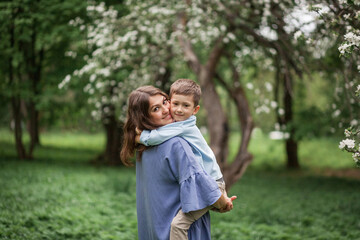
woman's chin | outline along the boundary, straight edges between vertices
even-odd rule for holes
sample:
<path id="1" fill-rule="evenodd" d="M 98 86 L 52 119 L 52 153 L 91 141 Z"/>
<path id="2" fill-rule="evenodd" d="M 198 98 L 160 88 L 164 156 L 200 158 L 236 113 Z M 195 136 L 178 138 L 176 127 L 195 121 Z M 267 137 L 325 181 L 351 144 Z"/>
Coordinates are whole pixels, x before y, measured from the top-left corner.
<path id="1" fill-rule="evenodd" d="M 174 120 L 171 116 L 170 114 L 169 116 L 163 119 L 163 121 L 164 125 L 174 122 Z"/>

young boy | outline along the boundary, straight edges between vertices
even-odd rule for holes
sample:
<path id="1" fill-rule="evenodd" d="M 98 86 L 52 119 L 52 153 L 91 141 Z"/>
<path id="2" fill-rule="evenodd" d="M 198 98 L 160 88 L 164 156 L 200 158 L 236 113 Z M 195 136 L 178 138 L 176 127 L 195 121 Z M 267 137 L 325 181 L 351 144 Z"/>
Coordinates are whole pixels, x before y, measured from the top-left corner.
<path id="1" fill-rule="evenodd" d="M 171 84 L 170 93 L 171 104 L 170 111 L 175 122 L 151 131 L 147 130 L 142 131 L 140 137 L 140 143 L 149 146 L 158 145 L 175 136 L 183 137 L 191 146 L 195 156 L 208 174 L 217 182 L 222 193 L 227 197 L 225 189 L 225 183 L 219 166 L 217 163 L 214 153 L 207 144 L 196 124 L 196 119 L 195 114 L 200 110 L 199 102 L 201 95 L 201 87 L 193 81 L 188 79 L 180 79 Z M 190 227 L 190 225 L 198 219 L 210 209 L 212 208 L 210 207 L 204 209 L 187 213 L 185 213 L 180 209 L 178 213 L 174 218 L 171 225 L 170 240 L 177 239 L 188 239 L 187 232 Z M 237 197 L 231 197 L 230 202 Z"/>

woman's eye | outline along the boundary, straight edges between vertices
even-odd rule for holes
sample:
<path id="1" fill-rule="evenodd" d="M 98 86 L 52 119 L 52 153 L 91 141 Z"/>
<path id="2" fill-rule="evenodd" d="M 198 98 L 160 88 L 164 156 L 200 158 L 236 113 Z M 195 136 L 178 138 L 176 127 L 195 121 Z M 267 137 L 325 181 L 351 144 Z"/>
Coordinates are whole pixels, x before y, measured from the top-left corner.
<path id="1" fill-rule="evenodd" d="M 159 107 L 155 107 L 154 109 L 153 107 L 153 112 L 155 112 L 159 110 Z"/>

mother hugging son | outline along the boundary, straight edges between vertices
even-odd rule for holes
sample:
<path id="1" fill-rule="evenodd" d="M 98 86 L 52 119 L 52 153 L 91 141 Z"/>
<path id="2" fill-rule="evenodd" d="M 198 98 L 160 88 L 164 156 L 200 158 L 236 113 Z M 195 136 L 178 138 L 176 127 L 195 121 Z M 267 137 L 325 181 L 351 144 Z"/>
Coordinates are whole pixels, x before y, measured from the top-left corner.
<path id="1" fill-rule="evenodd" d="M 152 86 L 139 87 L 130 94 L 127 119 L 124 128 L 124 140 L 121 158 L 125 165 L 132 165 L 130 159 L 136 150 L 136 187 L 137 203 L 138 235 L 140 240 L 155 239 L 195 239 L 202 240 L 211 239 L 210 232 L 210 219 L 209 210 L 224 212 L 230 211 L 233 207 L 232 201 L 237 197 L 227 197 L 225 185 L 220 168 L 216 161 L 214 154 L 206 142 L 196 125 L 196 114 L 200 108 L 199 103 L 201 92 L 200 86 L 190 79 L 180 79 L 171 84 L 170 95 L 170 103 L 168 96 L 160 90 Z"/>

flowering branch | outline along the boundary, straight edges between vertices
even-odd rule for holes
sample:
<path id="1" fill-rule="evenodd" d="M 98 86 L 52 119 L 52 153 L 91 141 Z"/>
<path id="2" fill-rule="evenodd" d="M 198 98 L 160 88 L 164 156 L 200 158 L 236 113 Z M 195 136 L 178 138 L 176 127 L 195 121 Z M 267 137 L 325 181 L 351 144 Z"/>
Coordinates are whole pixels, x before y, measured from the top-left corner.
<path id="1" fill-rule="evenodd" d="M 341 141 L 339 145 L 339 148 L 348 152 L 352 153 L 352 156 L 357 166 L 360 167 L 360 141 L 360 129 L 355 130 L 353 127 L 347 128 L 344 132 L 346 139 Z M 359 147 L 357 150 L 356 146 L 358 146 Z"/>

